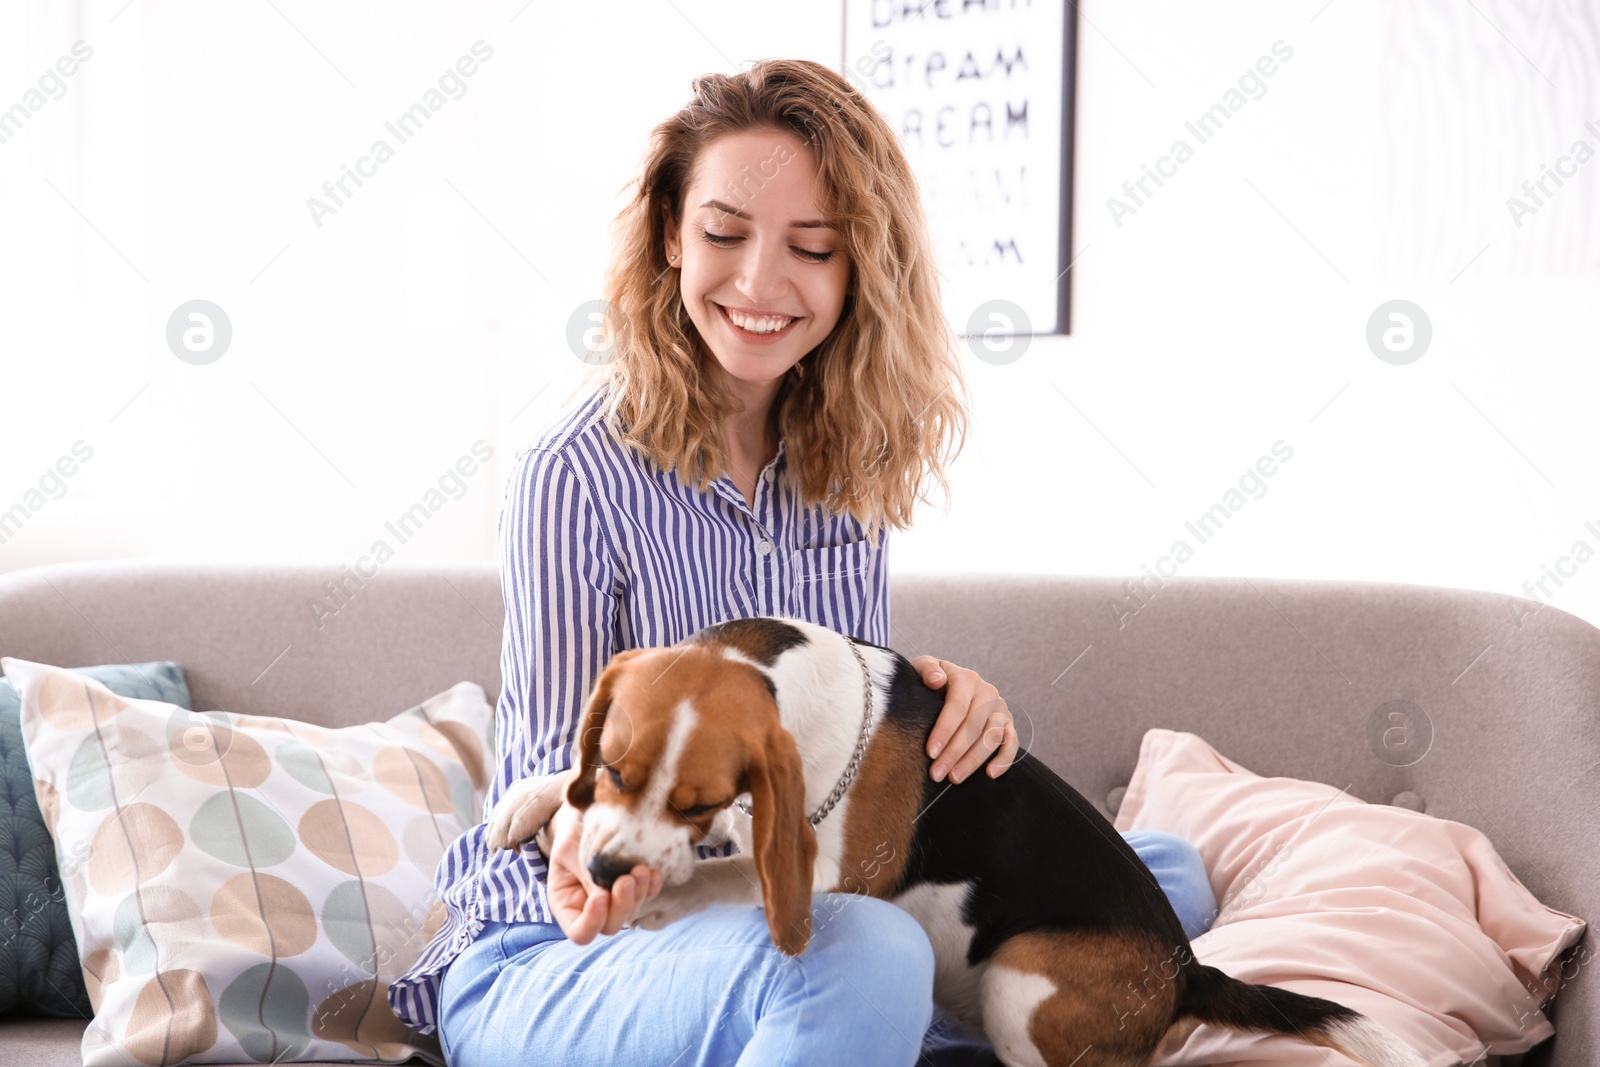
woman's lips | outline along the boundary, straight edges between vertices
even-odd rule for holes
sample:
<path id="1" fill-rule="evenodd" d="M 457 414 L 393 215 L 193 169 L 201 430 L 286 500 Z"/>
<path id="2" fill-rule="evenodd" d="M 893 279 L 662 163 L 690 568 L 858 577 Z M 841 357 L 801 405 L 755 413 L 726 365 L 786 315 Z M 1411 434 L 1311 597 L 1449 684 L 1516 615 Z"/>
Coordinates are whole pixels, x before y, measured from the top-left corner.
<path id="1" fill-rule="evenodd" d="M 769 344 L 786 337 L 801 320 L 800 316 L 792 318 L 790 322 L 781 329 L 768 333 L 756 333 L 746 330 L 731 319 L 725 306 L 716 304 L 720 315 L 728 326 L 740 339 L 752 344 Z"/>

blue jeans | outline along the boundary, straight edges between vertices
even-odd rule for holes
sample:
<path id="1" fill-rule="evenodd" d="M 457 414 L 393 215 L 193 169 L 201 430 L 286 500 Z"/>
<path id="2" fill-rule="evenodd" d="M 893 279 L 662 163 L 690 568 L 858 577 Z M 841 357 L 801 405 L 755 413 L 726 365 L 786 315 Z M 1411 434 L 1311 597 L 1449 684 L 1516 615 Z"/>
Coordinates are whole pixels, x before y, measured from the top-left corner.
<path id="1" fill-rule="evenodd" d="M 993 1062 L 987 1048 L 942 1016 L 932 1028 L 933 954 L 927 937 L 911 917 L 886 901 L 848 894 L 818 894 L 812 899 L 813 939 L 802 957 L 788 958 L 774 947 L 760 908 L 717 906 L 656 931 L 629 930 L 577 947 L 552 923 L 490 923 L 446 971 L 440 998 L 439 1039 L 451 1067 L 491 1067 L 527 1063 L 562 1065 L 670 1064 L 674 1067 L 843 1063 L 915 1065 L 925 1048 L 933 1064 Z M 1192 937 L 1204 930 L 1216 910 L 1200 858 L 1187 843 L 1171 835 L 1137 832 L 1124 835 L 1157 877 Z"/>

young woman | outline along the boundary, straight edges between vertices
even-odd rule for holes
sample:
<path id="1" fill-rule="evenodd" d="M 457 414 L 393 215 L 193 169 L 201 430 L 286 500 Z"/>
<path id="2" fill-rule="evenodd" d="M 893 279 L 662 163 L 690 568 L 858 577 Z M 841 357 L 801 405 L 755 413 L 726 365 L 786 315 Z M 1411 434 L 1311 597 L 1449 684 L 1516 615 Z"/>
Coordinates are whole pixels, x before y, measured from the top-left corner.
<path id="1" fill-rule="evenodd" d="M 594 391 L 517 455 L 499 528 L 506 618 L 496 736 L 498 763 L 488 807 L 519 777 L 563 771 L 589 687 L 617 650 L 674 644 L 718 620 L 789 613 L 870 642 L 904 649 L 911 638 L 891 628 L 884 554 L 888 527 L 906 529 L 929 476 L 946 489 L 942 469 L 965 439 L 964 383 L 939 298 L 937 271 L 913 175 L 882 117 L 840 75 L 812 62 L 782 59 L 695 80 L 693 100 L 654 131 L 636 196 L 619 217 L 618 250 L 605 286 L 609 342 Z M 486 852 L 481 823 L 449 847 L 436 880 L 450 917 L 389 998 L 404 1023 L 438 1037 L 451 1064 L 803 1064 L 914 1064 L 932 1016 L 932 949 L 919 926 L 891 903 L 842 893 L 816 896 L 810 948 L 794 960 L 776 951 L 759 910 L 718 906 L 657 932 L 624 929 L 636 906 L 660 890 L 660 875 L 641 866 L 601 891 L 574 862 L 582 816 L 563 807 L 550 855 Z M 927 742 L 934 780 L 1003 772 L 1019 748 L 1011 714 L 995 687 L 970 670 L 928 654 L 913 659 L 927 685 L 945 690 L 944 710 Z M 1215 906 L 1195 851 L 1169 835 L 1127 835 L 1196 934 Z"/>

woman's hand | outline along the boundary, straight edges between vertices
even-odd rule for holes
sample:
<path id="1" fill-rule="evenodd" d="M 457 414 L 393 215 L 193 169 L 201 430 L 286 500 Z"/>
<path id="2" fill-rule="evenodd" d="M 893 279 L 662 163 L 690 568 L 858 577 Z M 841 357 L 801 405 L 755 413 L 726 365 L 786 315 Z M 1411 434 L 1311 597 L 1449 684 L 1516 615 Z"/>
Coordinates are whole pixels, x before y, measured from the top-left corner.
<path id="1" fill-rule="evenodd" d="M 1010 766 L 1020 746 L 1011 713 L 996 687 L 980 678 L 976 672 L 924 654 L 911 660 L 926 685 L 935 689 L 948 685 L 943 708 L 928 739 L 927 753 L 935 762 L 930 771 L 932 780 L 941 781 L 948 772 L 951 783 L 959 783 L 979 767 L 990 754 L 999 751 L 986 772 L 995 778 Z"/>
<path id="2" fill-rule="evenodd" d="M 564 802 L 551 822 L 552 844 L 548 860 L 547 895 L 556 921 L 572 942 L 585 946 L 598 934 L 614 935 L 631 919 L 638 906 L 656 895 L 661 889 L 663 875 L 641 864 L 616 879 L 609 891 L 598 887 L 579 863 L 579 845 L 582 827 L 582 812 Z"/>

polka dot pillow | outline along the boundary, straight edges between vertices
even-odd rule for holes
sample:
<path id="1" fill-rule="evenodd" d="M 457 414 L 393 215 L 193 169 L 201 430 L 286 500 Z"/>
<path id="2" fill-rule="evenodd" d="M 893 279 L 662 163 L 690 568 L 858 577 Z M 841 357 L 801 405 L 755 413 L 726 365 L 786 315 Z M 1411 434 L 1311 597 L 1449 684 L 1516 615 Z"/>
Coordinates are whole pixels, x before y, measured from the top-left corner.
<path id="1" fill-rule="evenodd" d="M 83 674 L 14 658 L 0 658 L 0 667 L 22 696 L 21 727 L 39 804 L 54 841 L 94 1017 L 81 1046 L 84 1065 L 362 1059 L 400 1063 L 418 1052 L 438 1062 L 437 1043 L 401 1025 L 387 1005 L 388 983 L 408 969 L 445 917 L 432 880 L 443 849 L 479 820 L 490 757 L 493 713 L 480 686 L 466 681 L 386 721 L 336 730 L 288 719 L 188 710 L 162 701 L 124 698 Z"/>

